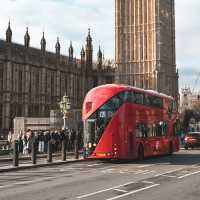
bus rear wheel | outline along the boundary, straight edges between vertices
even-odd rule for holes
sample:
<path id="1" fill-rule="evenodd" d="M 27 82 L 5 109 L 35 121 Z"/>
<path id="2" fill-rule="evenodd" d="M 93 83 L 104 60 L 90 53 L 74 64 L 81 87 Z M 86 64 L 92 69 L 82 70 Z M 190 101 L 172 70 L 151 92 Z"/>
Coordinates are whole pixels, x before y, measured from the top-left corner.
<path id="1" fill-rule="evenodd" d="M 138 160 L 140 161 L 144 160 L 144 149 L 142 145 L 140 145 L 138 149 Z"/>
<path id="2" fill-rule="evenodd" d="M 173 153 L 173 145 L 171 141 L 169 144 L 169 155 L 172 155 Z"/>

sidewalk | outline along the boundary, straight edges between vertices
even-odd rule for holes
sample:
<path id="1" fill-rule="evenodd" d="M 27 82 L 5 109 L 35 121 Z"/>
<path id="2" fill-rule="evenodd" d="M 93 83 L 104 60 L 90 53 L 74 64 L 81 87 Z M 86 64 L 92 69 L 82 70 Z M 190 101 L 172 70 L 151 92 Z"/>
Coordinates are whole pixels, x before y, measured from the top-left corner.
<path id="1" fill-rule="evenodd" d="M 0 165 L 1 163 L 2 162 L 7 162 L 12 161 L 13 157 L 13 155 L 11 154 L 9 155 L 1 155 L 0 158 Z M 19 158 L 21 160 L 31 160 L 31 157 L 28 155 L 20 155 Z M 47 156 L 47 154 L 37 154 L 37 158 L 46 158 Z M 61 156 L 61 153 L 53 153 L 53 157 L 57 157 Z M 67 152 L 67 156 L 70 156 L 74 155 L 74 152 Z"/>
<path id="2" fill-rule="evenodd" d="M 21 163 L 21 165 L 19 160 L 19 166 L 17 167 L 15 167 L 10 164 L 11 165 L 7 165 L 1 166 L 0 164 L 0 173 L 14 171 L 22 170 L 26 169 L 30 169 L 34 168 L 43 167 L 59 165 L 72 163 L 85 161 L 81 156 L 79 159 L 69 158 L 65 161 L 57 160 L 53 160 L 53 162 L 52 163 L 48 163 L 45 159 L 41 159 L 37 160 L 37 164 L 35 164 L 35 165 L 29 162 L 30 163 Z"/>

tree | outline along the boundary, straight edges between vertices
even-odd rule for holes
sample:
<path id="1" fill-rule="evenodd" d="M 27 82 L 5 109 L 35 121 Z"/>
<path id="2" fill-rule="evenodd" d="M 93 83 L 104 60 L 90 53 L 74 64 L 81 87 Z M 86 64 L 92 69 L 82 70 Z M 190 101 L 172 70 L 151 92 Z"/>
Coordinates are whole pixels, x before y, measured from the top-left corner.
<path id="1" fill-rule="evenodd" d="M 185 110 L 185 112 L 183 114 L 183 129 L 186 131 L 187 130 L 189 126 L 189 122 L 192 117 L 194 117 L 194 111 L 192 110 Z"/>

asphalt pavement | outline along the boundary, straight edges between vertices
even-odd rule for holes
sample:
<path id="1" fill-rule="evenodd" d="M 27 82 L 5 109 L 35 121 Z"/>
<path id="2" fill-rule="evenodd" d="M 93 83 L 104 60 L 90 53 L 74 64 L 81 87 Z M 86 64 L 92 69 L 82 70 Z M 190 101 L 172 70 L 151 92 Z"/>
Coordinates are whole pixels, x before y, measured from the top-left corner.
<path id="1" fill-rule="evenodd" d="M 188 150 L 190 151 L 181 150 L 181 151 L 171 156 L 166 156 L 154 158 L 151 158 L 141 162 L 136 161 L 130 162 L 114 162 L 90 161 L 71 163 L 60 165 L 50 166 L 33 169 L 26 169 L 19 171 L 0 173 L 0 200 L 6 200 L 71 200 L 112 200 L 117 199 L 130 200 L 134 199 L 139 200 L 155 200 L 159 199 L 166 200 L 180 200 L 184 199 L 195 200 L 199 200 L 200 192 L 200 150 Z"/>

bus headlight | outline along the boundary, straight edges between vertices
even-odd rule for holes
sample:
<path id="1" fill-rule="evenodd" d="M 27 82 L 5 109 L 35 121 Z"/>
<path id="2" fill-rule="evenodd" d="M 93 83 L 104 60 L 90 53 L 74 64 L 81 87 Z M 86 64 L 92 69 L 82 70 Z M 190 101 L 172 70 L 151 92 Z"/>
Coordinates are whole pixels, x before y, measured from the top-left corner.
<path id="1" fill-rule="evenodd" d="M 88 143 L 88 148 L 92 148 L 92 143 Z"/>

